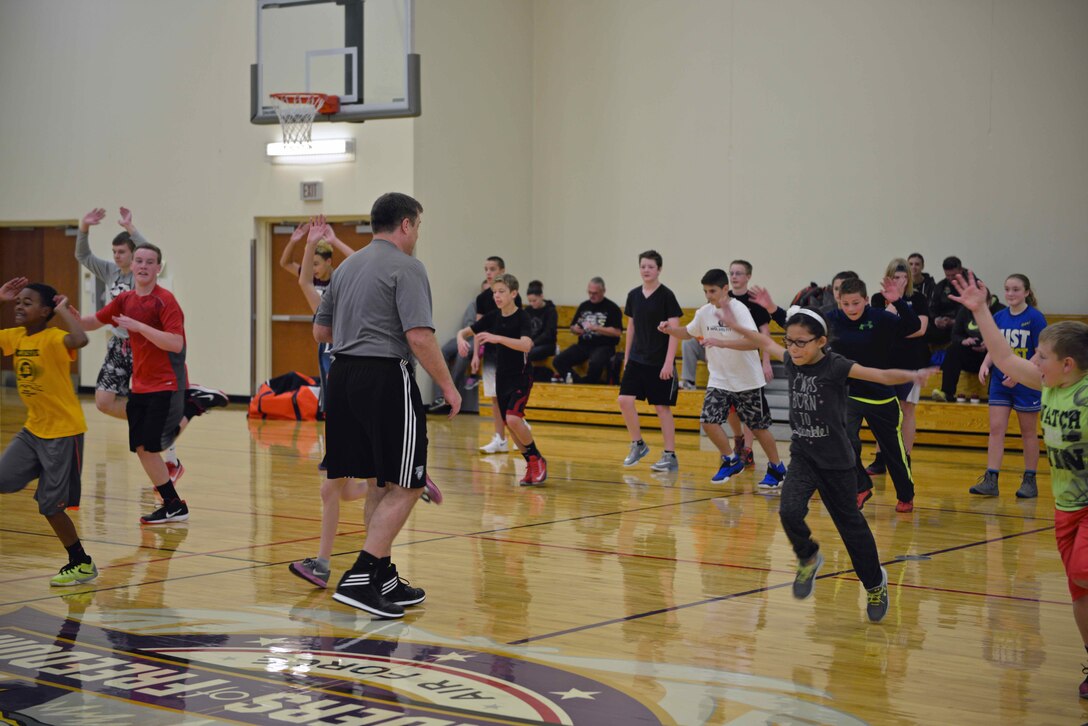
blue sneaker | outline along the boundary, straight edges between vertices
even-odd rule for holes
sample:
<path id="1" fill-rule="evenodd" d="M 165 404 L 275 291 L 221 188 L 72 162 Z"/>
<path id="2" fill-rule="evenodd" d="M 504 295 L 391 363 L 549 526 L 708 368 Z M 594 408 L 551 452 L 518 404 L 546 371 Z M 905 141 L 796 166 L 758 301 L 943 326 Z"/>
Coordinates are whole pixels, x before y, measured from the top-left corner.
<path id="1" fill-rule="evenodd" d="M 786 475 L 787 470 L 784 464 L 780 462 L 778 465 L 768 463 L 766 473 L 763 479 L 758 483 L 758 487 L 764 489 L 779 489 Z"/>
<path id="2" fill-rule="evenodd" d="M 729 456 L 722 456 L 721 465 L 717 473 L 712 477 L 711 482 L 716 483 L 720 483 L 743 471 L 745 467 L 743 461 L 738 458 Z"/>

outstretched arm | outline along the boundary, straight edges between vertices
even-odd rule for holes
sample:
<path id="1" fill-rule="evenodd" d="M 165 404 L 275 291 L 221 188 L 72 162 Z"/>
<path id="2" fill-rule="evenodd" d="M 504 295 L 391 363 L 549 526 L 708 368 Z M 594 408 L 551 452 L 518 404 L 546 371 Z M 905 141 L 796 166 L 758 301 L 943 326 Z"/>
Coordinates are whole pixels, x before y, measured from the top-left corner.
<path id="1" fill-rule="evenodd" d="M 519 338 L 514 338 L 496 335 L 488 332 L 481 332 L 476 335 L 476 342 L 482 344 L 493 343 L 517 350 L 527 353 L 532 349 L 533 343 L 531 338 L 527 336 L 522 336 Z"/>
<path id="2" fill-rule="evenodd" d="M 303 237 L 307 235 L 310 229 L 310 222 L 308 221 L 295 228 L 283 252 L 279 261 L 279 265 L 288 272 L 297 277 L 301 266 L 296 262 L 291 260 L 294 247 Z"/>
<path id="3" fill-rule="evenodd" d="M 879 369 L 862 366 L 855 363 L 849 371 L 849 377 L 885 385 L 896 385 L 906 383 L 914 383 L 922 386 L 928 378 L 939 370 L 938 368 L 927 368 L 914 371 L 899 369 Z"/>
<path id="4" fill-rule="evenodd" d="M 337 237 L 331 225 L 326 222 L 323 214 L 318 218 L 324 227 L 323 239 L 328 242 L 345 257 L 352 255 L 356 251 Z"/>
<path id="5" fill-rule="evenodd" d="M 658 330 L 661 332 L 681 340 L 686 340 L 694 338 L 688 331 L 686 326 L 682 325 L 672 325 L 670 320 L 666 320 L 659 323 Z"/>
<path id="6" fill-rule="evenodd" d="M 89 240 L 89 227 L 99 224 L 106 215 L 106 210 L 102 208 L 95 208 L 83 216 L 79 225 L 76 239 L 75 254 L 76 260 L 98 278 L 104 280 L 110 275 L 111 267 L 116 270 L 116 266 L 111 262 L 95 256 L 90 249 Z"/>
<path id="7" fill-rule="evenodd" d="M 117 326 L 134 333 L 138 333 L 158 348 L 170 352 L 179 353 L 184 347 L 184 338 L 181 334 L 173 333 L 155 328 L 125 315 L 114 316 L 114 321 Z"/>
<path id="8" fill-rule="evenodd" d="M 1042 386 L 1041 374 L 1034 364 L 1027 360 L 1016 356 L 996 324 L 989 309 L 989 294 L 987 288 L 969 271 L 965 280 L 962 274 L 951 280 L 959 295 L 950 295 L 949 299 L 962 304 L 972 312 L 993 364 L 997 366 L 1005 375 L 1031 388 L 1038 389 Z"/>
<path id="9" fill-rule="evenodd" d="M 766 352 L 772 357 L 780 361 L 784 359 L 785 349 L 769 336 L 754 330 L 748 329 L 739 323 L 727 305 L 717 311 L 718 318 L 735 332 L 743 337 L 750 347 L 745 348 L 735 345 L 719 345 L 719 343 L 740 343 L 740 341 L 704 341 L 704 345 L 740 349 L 759 349 Z"/>

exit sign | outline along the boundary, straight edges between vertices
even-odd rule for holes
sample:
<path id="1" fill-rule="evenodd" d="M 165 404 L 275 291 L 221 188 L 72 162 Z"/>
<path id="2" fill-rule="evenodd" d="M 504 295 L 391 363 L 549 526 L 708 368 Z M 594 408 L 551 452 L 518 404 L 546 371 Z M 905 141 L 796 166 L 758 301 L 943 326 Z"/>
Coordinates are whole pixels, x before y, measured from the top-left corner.
<path id="1" fill-rule="evenodd" d="M 319 181 L 304 181 L 300 183 L 301 197 L 302 201 L 318 201 L 323 199 L 323 184 Z"/>

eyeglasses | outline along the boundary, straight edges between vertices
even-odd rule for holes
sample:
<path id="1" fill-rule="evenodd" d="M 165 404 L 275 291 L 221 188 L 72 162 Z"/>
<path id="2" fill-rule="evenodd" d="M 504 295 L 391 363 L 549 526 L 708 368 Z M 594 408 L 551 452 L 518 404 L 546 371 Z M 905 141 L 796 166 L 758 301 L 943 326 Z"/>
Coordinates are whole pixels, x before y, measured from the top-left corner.
<path id="1" fill-rule="evenodd" d="M 784 347 L 789 348 L 794 347 L 799 348 L 803 348 L 817 339 L 815 338 L 811 338 L 804 340 L 796 339 L 792 339 L 788 337 L 784 337 L 783 340 Z"/>

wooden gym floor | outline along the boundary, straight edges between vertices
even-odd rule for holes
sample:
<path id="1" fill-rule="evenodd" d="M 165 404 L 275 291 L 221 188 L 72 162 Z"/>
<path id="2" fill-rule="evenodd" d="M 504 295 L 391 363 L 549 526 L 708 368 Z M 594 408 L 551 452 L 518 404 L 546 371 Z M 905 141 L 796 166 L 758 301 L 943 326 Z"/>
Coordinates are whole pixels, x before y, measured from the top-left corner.
<path id="1" fill-rule="evenodd" d="M 1076 693 L 1085 654 L 1079 642 L 1055 545 L 1049 477 L 1041 474 L 1039 500 L 1016 501 L 1017 473 L 1004 473 L 1000 499 L 972 498 L 966 491 L 984 466 L 984 452 L 933 448 L 916 450 L 917 508 L 910 516 L 893 512 L 894 492 L 882 481 L 865 510 L 890 576 L 892 610 L 881 625 L 866 623 L 861 590 L 825 512 L 816 502 L 809 519 L 828 559 L 811 600 L 791 598 L 794 558 L 777 520 L 777 498 L 759 494 L 751 470 L 722 485 L 709 483 L 717 458 L 696 434 L 679 435 L 680 475 L 655 477 L 647 466 L 661 450 L 659 433 L 647 431 L 652 456 L 629 470 L 620 466 L 627 447 L 622 429 L 538 423 L 533 430 L 551 468 L 547 485 L 532 489 L 514 486 L 524 466 L 519 456 L 479 456 L 475 448 L 490 436 L 489 418 L 430 419 L 430 471 L 447 496 L 443 506 L 417 506 L 393 553 L 401 573 L 429 594 L 403 621 L 374 621 L 289 574 L 286 563 L 316 553 L 320 513 L 317 470 L 321 423 L 248 422 L 240 405 L 196 419 L 178 444 L 187 472 L 178 485 L 193 514 L 187 523 L 141 528 L 137 518 L 154 507 L 153 494 L 127 444 L 125 423 L 104 417 L 84 398 L 88 424 L 78 529 L 102 573 L 92 584 L 61 590 L 47 584 L 65 557 L 27 490 L 0 498 L 0 723 L 204 724 L 219 723 L 390 724 L 813 724 L 1073 724 L 1088 720 Z M 352 562 L 362 539 L 361 507 L 345 503 L 333 563 L 333 580 Z M 0 441 L 6 447 L 25 413 L 13 390 L 3 389 Z M 1005 463 L 1019 471 L 1021 459 L 1010 452 Z"/>

